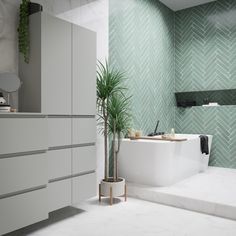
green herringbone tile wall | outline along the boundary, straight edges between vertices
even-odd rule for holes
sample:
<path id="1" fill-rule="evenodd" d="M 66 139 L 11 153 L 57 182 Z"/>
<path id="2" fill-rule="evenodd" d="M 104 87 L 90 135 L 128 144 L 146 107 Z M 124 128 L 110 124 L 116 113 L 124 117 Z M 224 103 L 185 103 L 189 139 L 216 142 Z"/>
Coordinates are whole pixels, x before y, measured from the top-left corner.
<path id="1" fill-rule="evenodd" d="M 185 91 L 197 91 L 206 90 L 227 89 L 236 88 L 236 5 L 236 0 L 219 0 L 215 2 L 180 11 L 175 14 L 175 29 L 176 61 L 176 91 L 180 92 Z"/>
<path id="2" fill-rule="evenodd" d="M 219 0 L 218 1 L 200 6 L 180 11 L 175 14 L 175 39 L 176 51 L 175 55 L 176 71 L 176 91 L 196 91 L 222 89 L 232 89 L 236 87 L 236 0 Z M 223 106 L 221 107 L 209 108 L 197 107 L 186 109 L 177 108 L 175 121 L 176 131 L 182 133 L 198 133 L 211 134 L 214 136 L 210 164 L 216 166 L 236 168 L 236 106 Z"/>
<path id="3" fill-rule="evenodd" d="M 132 96 L 132 110 L 135 129 L 140 129 L 146 134 L 153 131 L 155 127 L 158 118 L 160 121 L 160 129 L 164 131 L 169 131 L 174 125 L 174 112 L 175 108 L 174 87 L 174 33 L 174 13 L 156 0 L 110 0 L 109 3 L 110 14 L 109 19 L 109 61 L 114 67 L 126 72 L 128 78 L 127 85 Z"/>
<path id="4" fill-rule="evenodd" d="M 174 92 L 210 90 L 236 88 L 236 0 L 223 0 L 188 9 L 174 13 L 164 6 L 157 0 L 110 0 L 109 33 L 109 60 L 112 65 L 127 72 L 127 84 L 132 95 L 132 112 L 134 116 L 134 128 L 141 129 L 146 133 L 152 131 L 157 118 L 161 120 L 160 129 L 168 132 L 172 126 L 176 126 L 176 131 L 180 133 L 204 133 L 214 135 L 211 159 L 211 165 L 236 168 L 236 106 L 226 106 L 210 108 L 196 107 L 188 109 L 175 108 Z"/>
<path id="5" fill-rule="evenodd" d="M 210 161 L 210 165 L 224 167 L 236 168 L 236 106 L 224 106 L 220 107 L 194 107 L 185 109 L 181 108 L 176 109 L 176 128 L 177 132 L 183 133 L 198 134 L 209 134 L 213 135 L 213 139 L 212 150 Z"/>

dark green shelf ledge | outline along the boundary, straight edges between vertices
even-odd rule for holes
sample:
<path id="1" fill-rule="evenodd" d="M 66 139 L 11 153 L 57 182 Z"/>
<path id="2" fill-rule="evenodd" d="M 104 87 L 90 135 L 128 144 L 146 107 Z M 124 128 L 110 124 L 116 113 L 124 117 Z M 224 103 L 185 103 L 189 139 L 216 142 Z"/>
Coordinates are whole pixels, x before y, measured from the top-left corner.
<path id="1" fill-rule="evenodd" d="M 215 102 L 222 106 L 223 105 L 236 105 L 236 89 L 226 89 L 224 90 L 218 90 L 200 91 L 180 92 L 176 92 L 175 94 L 177 107 L 184 107 L 201 106 L 205 104 L 209 104 L 211 102 Z"/>

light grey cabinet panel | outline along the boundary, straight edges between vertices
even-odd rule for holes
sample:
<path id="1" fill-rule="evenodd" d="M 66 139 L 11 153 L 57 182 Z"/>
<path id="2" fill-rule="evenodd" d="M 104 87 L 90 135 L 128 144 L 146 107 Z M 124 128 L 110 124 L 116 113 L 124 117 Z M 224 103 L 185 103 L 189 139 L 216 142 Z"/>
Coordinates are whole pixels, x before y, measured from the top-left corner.
<path id="1" fill-rule="evenodd" d="M 73 114 L 78 115 L 96 115 L 96 33 L 84 28 L 74 25 L 72 27 L 72 56 L 73 60 L 72 64 L 73 92 L 73 100 L 72 98 L 73 104 Z"/>
<path id="2" fill-rule="evenodd" d="M 72 134 L 73 138 L 72 143 L 75 144 L 76 144 L 95 143 L 96 137 L 96 123 L 95 118 L 73 118 L 72 121 Z"/>
<path id="3" fill-rule="evenodd" d="M 41 112 L 41 14 L 37 13 L 30 16 L 29 32 L 30 34 L 30 52 L 29 59 L 30 57 L 29 63 L 25 63 L 24 57 L 20 52 L 19 57 L 19 77 L 23 83 L 19 91 L 19 108 L 21 112 Z"/>
<path id="4" fill-rule="evenodd" d="M 42 112 L 49 114 L 71 114 L 71 56 L 72 58 L 71 49 L 71 39 L 72 25 L 68 22 L 62 20 L 45 13 L 40 13 L 43 15 L 41 16 L 42 22 L 41 34 L 42 42 L 41 40 L 42 60 L 41 59 L 42 66 L 41 70 L 42 88 Z"/>
<path id="5" fill-rule="evenodd" d="M 47 150 L 47 122 L 45 118 L 0 118 L 0 126 L 1 134 L 4 134 L 1 139 L 0 146 L 0 155 L 12 153 L 25 152 L 35 151 L 42 150 Z"/>
<path id="6" fill-rule="evenodd" d="M 72 110 L 71 97 L 72 73 L 71 69 L 72 65 L 72 27 L 71 23 L 67 22 L 43 12 L 30 15 L 30 44 L 31 42 L 30 59 L 29 64 L 25 63 L 22 56 L 20 56 L 19 65 L 20 78 L 23 82 L 22 88 L 20 91 L 20 110 L 26 112 L 41 112 L 47 114 L 58 115 L 62 114 L 67 115 L 71 114 Z"/>
<path id="7" fill-rule="evenodd" d="M 48 151 L 48 155 L 47 153 L 48 159 L 48 174 L 49 180 L 51 180 L 63 177 L 70 176 L 71 174 L 71 154 L 72 150 L 70 149 L 61 149 L 63 150 L 58 150 Z"/>
<path id="8" fill-rule="evenodd" d="M 71 179 L 65 179 L 67 180 L 56 181 L 58 182 L 49 183 L 48 187 L 49 195 L 49 212 L 54 211 L 61 208 L 72 205 L 71 204 Z"/>
<path id="9" fill-rule="evenodd" d="M 0 235 L 10 232 L 15 230 L 29 225 L 43 220 L 48 218 L 48 208 L 46 203 L 47 201 L 47 190 L 46 188 L 38 190 L 8 198 L 0 199 Z"/>
<path id="10" fill-rule="evenodd" d="M 72 178 L 72 204 L 77 204 L 77 203 L 89 198 L 90 198 L 96 195 L 96 174 L 94 173 L 90 174 Z"/>
<path id="11" fill-rule="evenodd" d="M 71 118 L 48 118 L 48 125 L 49 147 L 53 147 L 62 146 L 71 145 Z"/>
<path id="12" fill-rule="evenodd" d="M 47 184 L 47 168 L 46 153 L 42 154 L 38 154 L 32 155 L 20 156 L 9 158 L 0 159 L 0 195 L 11 193 L 40 186 Z"/>
<path id="13" fill-rule="evenodd" d="M 72 173 L 73 175 L 88 171 L 91 171 L 96 169 L 96 155 L 95 146 L 86 146 L 88 147 L 83 147 L 73 148 L 72 153 L 72 164 L 73 162 L 72 169 Z"/>

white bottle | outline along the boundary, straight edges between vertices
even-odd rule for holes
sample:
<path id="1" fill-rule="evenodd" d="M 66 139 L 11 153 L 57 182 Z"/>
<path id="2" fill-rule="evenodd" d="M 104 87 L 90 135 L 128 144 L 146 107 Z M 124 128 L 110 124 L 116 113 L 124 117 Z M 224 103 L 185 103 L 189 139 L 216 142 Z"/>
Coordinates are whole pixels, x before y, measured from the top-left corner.
<path id="1" fill-rule="evenodd" d="M 171 130 L 171 136 L 170 134 L 171 138 L 175 138 L 175 131 L 173 127 Z"/>

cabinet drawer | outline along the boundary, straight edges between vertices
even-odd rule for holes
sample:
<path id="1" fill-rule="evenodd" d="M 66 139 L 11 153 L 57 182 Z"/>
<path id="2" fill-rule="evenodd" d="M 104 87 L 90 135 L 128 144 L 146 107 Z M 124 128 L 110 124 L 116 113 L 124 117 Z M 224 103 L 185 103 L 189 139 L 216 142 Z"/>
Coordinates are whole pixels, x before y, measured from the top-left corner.
<path id="1" fill-rule="evenodd" d="M 94 173 L 90 173 L 92 174 L 89 174 L 77 177 L 72 178 L 72 203 L 75 204 L 76 204 L 84 200 L 92 197 L 96 195 L 96 174 Z"/>
<path id="2" fill-rule="evenodd" d="M 90 143 L 94 143 L 96 138 L 96 123 L 95 118 L 73 118 L 73 132 L 73 141 L 72 139 L 73 144 L 81 144 Z"/>
<path id="3" fill-rule="evenodd" d="M 72 173 L 73 175 L 76 174 L 83 172 L 94 170 L 96 169 L 96 153 L 95 146 L 86 146 L 88 147 L 83 147 L 73 148 L 72 151 L 72 161 L 73 165 L 72 166 Z"/>
<path id="4" fill-rule="evenodd" d="M 1 138 L 0 147 L 0 155 L 4 154 L 24 152 L 43 150 L 47 150 L 47 127 L 46 118 L 0 118 L 0 126 L 1 134 L 4 134 L 4 137 Z"/>
<path id="5" fill-rule="evenodd" d="M 63 150 L 58 150 L 48 151 L 48 155 L 47 153 L 48 159 L 48 174 L 49 180 L 57 179 L 58 178 L 65 177 L 71 175 L 71 154 L 72 150 L 70 149 L 61 149 Z"/>
<path id="6" fill-rule="evenodd" d="M 48 118 L 48 123 L 49 147 L 53 147 L 62 146 L 71 145 L 71 118 Z"/>
<path id="7" fill-rule="evenodd" d="M 54 211 L 61 208 L 72 205 L 71 204 L 71 179 L 65 179 L 67 180 L 56 181 L 58 182 L 49 183 L 48 187 L 49 191 L 49 212 Z"/>
<path id="8" fill-rule="evenodd" d="M 26 226 L 30 225 L 48 218 L 47 199 L 47 188 L 42 189 L 19 195 L 7 198 L 1 199 L 0 202 L 0 235 L 13 231 Z"/>
<path id="9" fill-rule="evenodd" d="M 47 184 L 47 169 L 46 152 L 41 154 L 27 155 L 8 158 L 0 159 L 0 195 L 11 193 L 35 187 L 41 186 Z"/>

